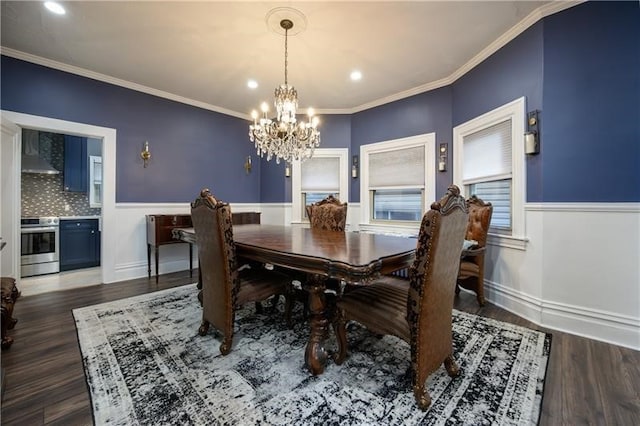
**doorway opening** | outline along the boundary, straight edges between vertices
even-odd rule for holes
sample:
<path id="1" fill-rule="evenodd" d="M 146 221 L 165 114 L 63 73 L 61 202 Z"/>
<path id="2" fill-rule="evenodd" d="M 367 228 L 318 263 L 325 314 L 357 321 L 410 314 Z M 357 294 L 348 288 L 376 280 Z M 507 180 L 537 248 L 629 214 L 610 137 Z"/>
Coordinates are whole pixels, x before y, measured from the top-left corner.
<path id="1" fill-rule="evenodd" d="M 116 243 L 114 234 L 115 224 L 115 153 L 116 131 L 113 129 L 2 110 L 2 119 L 3 127 L 15 127 L 14 135 L 7 138 L 3 130 L 2 174 L 2 204 L 7 207 L 2 209 L 0 231 L 10 250 L 3 250 L 2 275 L 17 277 L 19 285 L 22 280 L 20 270 L 21 218 L 32 213 L 38 215 L 43 212 L 40 208 L 50 209 L 51 214 L 59 218 L 98 218 L 101 230 L 99 268 L 88 267 L 85 275 L 101 277 L 99 279 L 87 278 L 80 280 L 87 284 L 107 283 L 115 281 L 115 259 Z M 67 135 L 94 141 L 91 150 L 91 155 L 87 155 L 86 162 L 99 158 L 99 165 L 93 164 L 94 175 L 98 170 L 102 172 L 101 179 L 90 181 L 90 175 L 86 179 L 87 188 L 83 195 L 76 194 L 75 198 L 63 192 L 54 200 L 39 206 L 23 205 L 22 200 L 33 200 L 32 191 L 39 186 L 33 182 L 28 183 L 30 195 L 23 191 L 22 157 L 23 151 L 22 134 L 25 130 L 38 132 L 50 138 L 54 135 Z M 64 281 L 71 283 L 75 281 L 74 272 L 64 272 Z M 64 176 L 58 176 L 56 182 L 60 185 L 64 185 Z M 61 281 L 61 277 L 50 276 L 51 282 Z M 87 174 L 92 166 L 87 163 Z M 93 194 L 88 194 L 92 185 Z M 96 197 L 96 191 L 100 193 L 100 197 Z M 4 149 L 10 144 L 11 149 Z M 78 198 L 85 200 L 80 202 Z"/>

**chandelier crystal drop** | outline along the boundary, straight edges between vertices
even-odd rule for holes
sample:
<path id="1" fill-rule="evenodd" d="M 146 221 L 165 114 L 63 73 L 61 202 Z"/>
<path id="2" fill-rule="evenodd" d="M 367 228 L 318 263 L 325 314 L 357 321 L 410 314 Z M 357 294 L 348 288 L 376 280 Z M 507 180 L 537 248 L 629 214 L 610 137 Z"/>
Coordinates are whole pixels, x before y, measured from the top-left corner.
<path id="1" fill-rule="evenodd" d="M 252 111 L 253 124 L 250 125 L 249 134 L 250 141 L 254 143 L 257 153 L 262 157 L 266 156 L 268 162 L 275 156 L 276 164 L 283 160 L 288 163 L 298 160 L 304 161 L 312 156 L 314 149 L 320 145 L 320 133 L 317 128 L 319 121 L 311 107 L 307 109 L 308 120 L 297 121 L 296 116 L 298 105 L 296 88 L 288 84 L 287 74 L 288 58 L 288 32 L 293 26 L 293 21 L 284 18 L 280 23 L 281 28 L 285 30 L 285 82 L 275 89 L 275 95 L 274 106 L 276 110 L 276 116 L 274 120 L 268 117 L 269 107 L 265 101 L 261 106 L 262 114 L 261 118 L 256 110 Z"/>

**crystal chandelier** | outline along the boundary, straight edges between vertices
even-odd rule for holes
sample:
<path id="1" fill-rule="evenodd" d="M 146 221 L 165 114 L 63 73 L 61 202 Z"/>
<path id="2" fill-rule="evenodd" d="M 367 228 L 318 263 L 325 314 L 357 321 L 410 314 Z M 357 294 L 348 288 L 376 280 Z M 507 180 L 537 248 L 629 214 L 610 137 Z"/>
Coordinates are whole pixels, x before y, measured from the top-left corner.
<path id="1" fill-rule="evenodd" d="M 281 159 L 290 164 L 295 159 L 303 161 L 311 157 L 315 148 L 320 145 L 320 133 L 317 128 L 319 121 L 314 115 L 313 108 L 308 108 L 308 121 L 297 121 L 296 114 L 298 105 L 296 88 L 288 84 L 287 76 L 288 54 L 288 32 L 293 26 L 293 22 L 288 19 L 282 19 L 279 26 L 285 30 L 285 75 L 284 83 L 275 89 L 275 97 L 274 104 L 276 111 L 276 120 L 268 119 L 269 105 L 264 101 L 261 106 L 262 115 L 260 119 L 257 110 L 252 111 L 253 124 L 250 125 L 249 134 L 250 141 L 254 142 L 258 154 L 262 157 L 266 154 L 268 162 L 274 157 L 279 165 Z"/>

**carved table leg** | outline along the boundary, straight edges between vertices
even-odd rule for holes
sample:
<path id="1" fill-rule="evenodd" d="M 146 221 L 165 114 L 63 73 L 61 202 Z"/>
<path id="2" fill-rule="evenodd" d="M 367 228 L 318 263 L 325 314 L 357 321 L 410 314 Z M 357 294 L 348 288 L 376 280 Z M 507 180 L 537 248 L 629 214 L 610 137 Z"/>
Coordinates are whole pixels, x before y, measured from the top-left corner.
<path id="1" fill-rule="evenodd" d="M 326 306 L 324 293 L 326 277 L 308 274 L 307 280 L 304 284 L 305 289 L 309 292 L 310 321 L 311 331 L 305 354 L 305 364 L 313 375 L 319 375 L 323 373 L 325 364 L 327 359 L 327 353 L 324 347 L 324 343 L 328 334 L 328 320 L 326 314 Z"/>

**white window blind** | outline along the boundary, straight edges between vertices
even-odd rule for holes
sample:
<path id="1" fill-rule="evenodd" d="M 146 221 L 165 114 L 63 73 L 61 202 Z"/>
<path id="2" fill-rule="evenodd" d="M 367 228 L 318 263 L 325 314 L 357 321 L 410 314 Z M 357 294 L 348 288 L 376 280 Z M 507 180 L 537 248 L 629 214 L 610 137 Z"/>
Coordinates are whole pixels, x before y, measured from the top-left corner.
<path id="1" fill-rule="evenodd" d="M 474 133 L 464 136 L 463 141 L 463 183 L 470 184 L 481 181 L 496 180 L 510 178 L 512 173 L 512 132 L 511 119 L 507 120 Z"/>
<path id="2" fill-rule="evenodd" d="M 372 190 L 374 188 L 397 187 L 414 187 L 423 188 L 425 183 L 425 171 L 424 146 L 418 146 L 416 147 L 406 148 L 369 154 L 369 186 Z"/>
<path id="3" fill-rule="evenodd" d="M 511 198 L 511 189 L 512 179 L 499 180 L 486 182 L 481 182 L 470 185 L 470 193 L 477 196 L 486 202 L 492 202 L 493 210 L 490 227 L 502 229 L 511 229 L 512 225 Z"/>
<path id="4" fill-rule="evenodd" d="M 302 192 L 323 192 L 329 190 L 339 192 L 340 186 L 340 157 L 313 157 L 303 162 L 301 170 L 301 186 Z"/>

